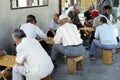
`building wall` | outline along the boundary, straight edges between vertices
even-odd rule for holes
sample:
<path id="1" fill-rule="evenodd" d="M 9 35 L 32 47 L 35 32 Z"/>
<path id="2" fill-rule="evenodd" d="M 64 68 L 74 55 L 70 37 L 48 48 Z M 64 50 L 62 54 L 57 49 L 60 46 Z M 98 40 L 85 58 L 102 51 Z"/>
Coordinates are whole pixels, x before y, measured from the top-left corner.
<path id="1" fill-rule="evenodd" d="M 32 14 L 36 16 L 37 21 L 37 25 L 42 29 L 43 29 L 44 32 L 47 33 L 52 17 L 53 14 L 59 11 L 59 6 L 58 4 L 59 0 L 54 0 L 54 3 L 53 0 L 48 0 L 49 2 L 48 6 L 41 7 L 27 8 L 21 9 L 17 9 L 11 10 L 10 5 L 10 0 L 0 0 L 0 46 L 4 48 L 8 53 L 9 54 L 14 54 L 15 52 L 15 48 L 13 44 L 14 44 L 12 39 L 12 35 L 11 35 L 14 29 L 19 28 L 19 25 L 25 23 L 26 21 L 26 17 L 28 14 Z"/>

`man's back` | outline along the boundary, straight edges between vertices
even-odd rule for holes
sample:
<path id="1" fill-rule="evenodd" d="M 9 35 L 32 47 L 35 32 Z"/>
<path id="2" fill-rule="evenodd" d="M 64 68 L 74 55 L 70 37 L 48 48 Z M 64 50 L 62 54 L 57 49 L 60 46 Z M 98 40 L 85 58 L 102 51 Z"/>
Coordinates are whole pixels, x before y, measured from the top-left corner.
<path id="1" fill-rule="evenodd" d="M 45 39 L 46 38 L 46 34 L 37 26 L 33 24 L 29 23 L 28 23 L 21 25 L 20 28 L 21 29 L 23 30 L 27 37 L 32 38 L 36 38 L 37 36 L 37 34 L 40 38 L 44 38 Z"/>
<path id="2" fill-rule="evenodd" d="M 58 29 L 56 35 L 54 39 L 56 44 L 60 43 L 59 44 L 61 43 L 59 42 L 62 42 L 63 46 L 72 45 L 77 45 L 81 43 L 82 43 L 82 38 L 81 40 L 80 35 L 78 31 L 76 26 L 74 24 L 70 23 L 65 23 L 64 25 L 59 28 Z M 61 41 L 59 41 L 60 39 Z"/>
<path id="3" fill-rule="evenodd" d="M 115 34 L 114 28 L 112 26 L 105 24 L 103 24 L 103 25 L 96 28 L 95 37 L 95 38 L 99 38 L 101 43 L 101 44 L 105 44 L 110 45 L 117 44 L 117 40 Z"/>
<path id="4" fill-rule="evenodd" d="M 48 71 L 48 74 L 50 69 L 50 72 L 52 68 L 53 70 L 53 65 L 51 59 L 48 55 L 47 53 L 42 47 L 37 40 L 29 38 L 23 38 L 21 43 L 17 46 L 16 51 L 17 49 L 17 56 L 16 61 L 24 64 L 24 69 L 25 67 L 26 71 L 30 71 L 30 74 L 31 72 L 36 74 L 31 74 L 33 75 L 38 75 L 43 74 L 43 75 L 47 74 Z"/>

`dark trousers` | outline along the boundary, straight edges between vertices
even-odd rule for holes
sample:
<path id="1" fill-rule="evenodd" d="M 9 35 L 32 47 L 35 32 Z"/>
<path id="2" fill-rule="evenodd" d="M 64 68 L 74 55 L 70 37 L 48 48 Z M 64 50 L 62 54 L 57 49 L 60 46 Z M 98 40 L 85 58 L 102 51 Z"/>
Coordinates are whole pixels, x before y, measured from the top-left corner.
<path id="1" fill-rule="evenodd" d="M 46 52 L 49 52 L 50 48 L 48 44 L 43 40 L 44 41 L 40 41 L 41 46 L 45 49 Z"/>
<path id="2" fill-rule="evenodd" d="M 91 34 L 90 41 L 89 42 L 91 46 L 93 39 L 96 39 L 94 37 L 95 31 L 92 31 Z"/>

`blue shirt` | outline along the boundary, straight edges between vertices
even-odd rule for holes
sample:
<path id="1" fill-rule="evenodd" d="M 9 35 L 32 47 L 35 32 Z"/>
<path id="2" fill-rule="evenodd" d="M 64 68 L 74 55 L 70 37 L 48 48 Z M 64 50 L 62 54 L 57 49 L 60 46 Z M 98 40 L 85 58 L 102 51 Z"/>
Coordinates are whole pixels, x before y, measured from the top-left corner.
<path id="1" fill-rule="evenodd" d="M 55 30 L 57 30 L 58 29 L 60 25 L 55 23 L 52 19 L 50 27 L 51 28 Z"/>
<path id="2" fill-rule="evenodd" d="M 117 44 L 117 41 L 114 29 L 111 25 L 104 24 L 102 25 L 97 27 L 95 33 L 95 38 L 99 38 L 99 39 L 102 45 L 103 44 L 108 45 L 112 45 Z"/>

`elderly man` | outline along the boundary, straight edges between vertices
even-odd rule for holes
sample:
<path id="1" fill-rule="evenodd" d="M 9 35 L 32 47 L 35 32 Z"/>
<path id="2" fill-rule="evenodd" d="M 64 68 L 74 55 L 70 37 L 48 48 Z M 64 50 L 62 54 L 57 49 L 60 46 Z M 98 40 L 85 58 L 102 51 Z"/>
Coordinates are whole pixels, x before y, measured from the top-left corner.
<path id="1" fill-rule="evenodd" d="M 60 25 L 58 23 L 59 18 L 59 14 L 57 13 L 55 13 L 51 22 L 50 29 L 47 34 L 47 36 L 52 37 L 54 37 L 56 33 L 56 32 Z"/>
<path id="2" fill-rule="evenodd" d="M 69 11 L 68 16 L 69 17 L 70 17 L 74 25 L 75 24 L 77 27 L 78 28 L 82 27 L 82 25 L 78 15 L 81 11 L 81 9 L 79 5 L 77 4 L 76 3 L 73 7 L 73 10 Z"/>
<path id="3" fill-rule="evenodd" d="M 81 9 L 79 5 L 77 4 L 76 3 L 73 7 L 73 9 L 69 11 L 67 15 L 69 16 L 67 17 L 70 17 L 73 24 L 75 24 L 77 28 L 79 28 L 83 27 L 83 26 L 80 20 L 78 15 L 81 11 Z M 84 32 L 83 30 L 80 31 L 81 37 L 83 39 L 85 39 Z"/>
<path id="4" fill-rule="evenodd" d="M 84 49 L 82 44 L 83 42 L 83 41 L 80 37 L 79 31 L 77 29 L 76 25 L 75 25 L 71 23 L 69 23 L 70 21 L 70 19 L 67 15 L 63 14 L 61 15 L 60 15 L 59 19 L 60 27 L 58 29 L 54 38 L 54 43 L 55 43 L 52 48 L 52 52 L 51 57 L 55 66 L 56 67 L 57 67 L 56 63 L 57 55 L 60 53 L 64 54 L 64 55 L 73 57 L 77 56 L 82 55 L 83 52 L 84 54 Z"/>
<path id="5" fill-rule="evenodd" d="M 28 38 L 27 38 L 25 34 L 22 30 L 18 29 L 16 29 L 15 31 L 14 29 L 13 35 L 12 33 L 13 39 L 15 42 L 17 46 L 16 49 L 17 53 L 16 60 L 16 64 L 13 68 L 12 76 L 12 80 L 24 80 L 23 78 L 23 74 L 26 78 L 26 80 L 40 80 L 45 77 L 49 75 L 50 75 L 53 70 L 54 67 L 50 57 L 49 57 L 47 53 L 42 47 L 36 39 Z"/>
<path id="6" fill-rule="evenodd" d="M 95 33 L 95 37 L 94 35 L 95 38 L 92 42 L 90 49 L 90 53 L 89 56 L 91 59 L 95 59 L 96 49 L 97 47 L 105 49 L 113 49 L 117 48 L 117 41 L 116 37 L 117 37 L 115 34 L 114 28 L 110 25 L 107 24 L 107 21 L 105 17 L 101 17 L 99 22 L 99 26 L 97 27 Z"/>

